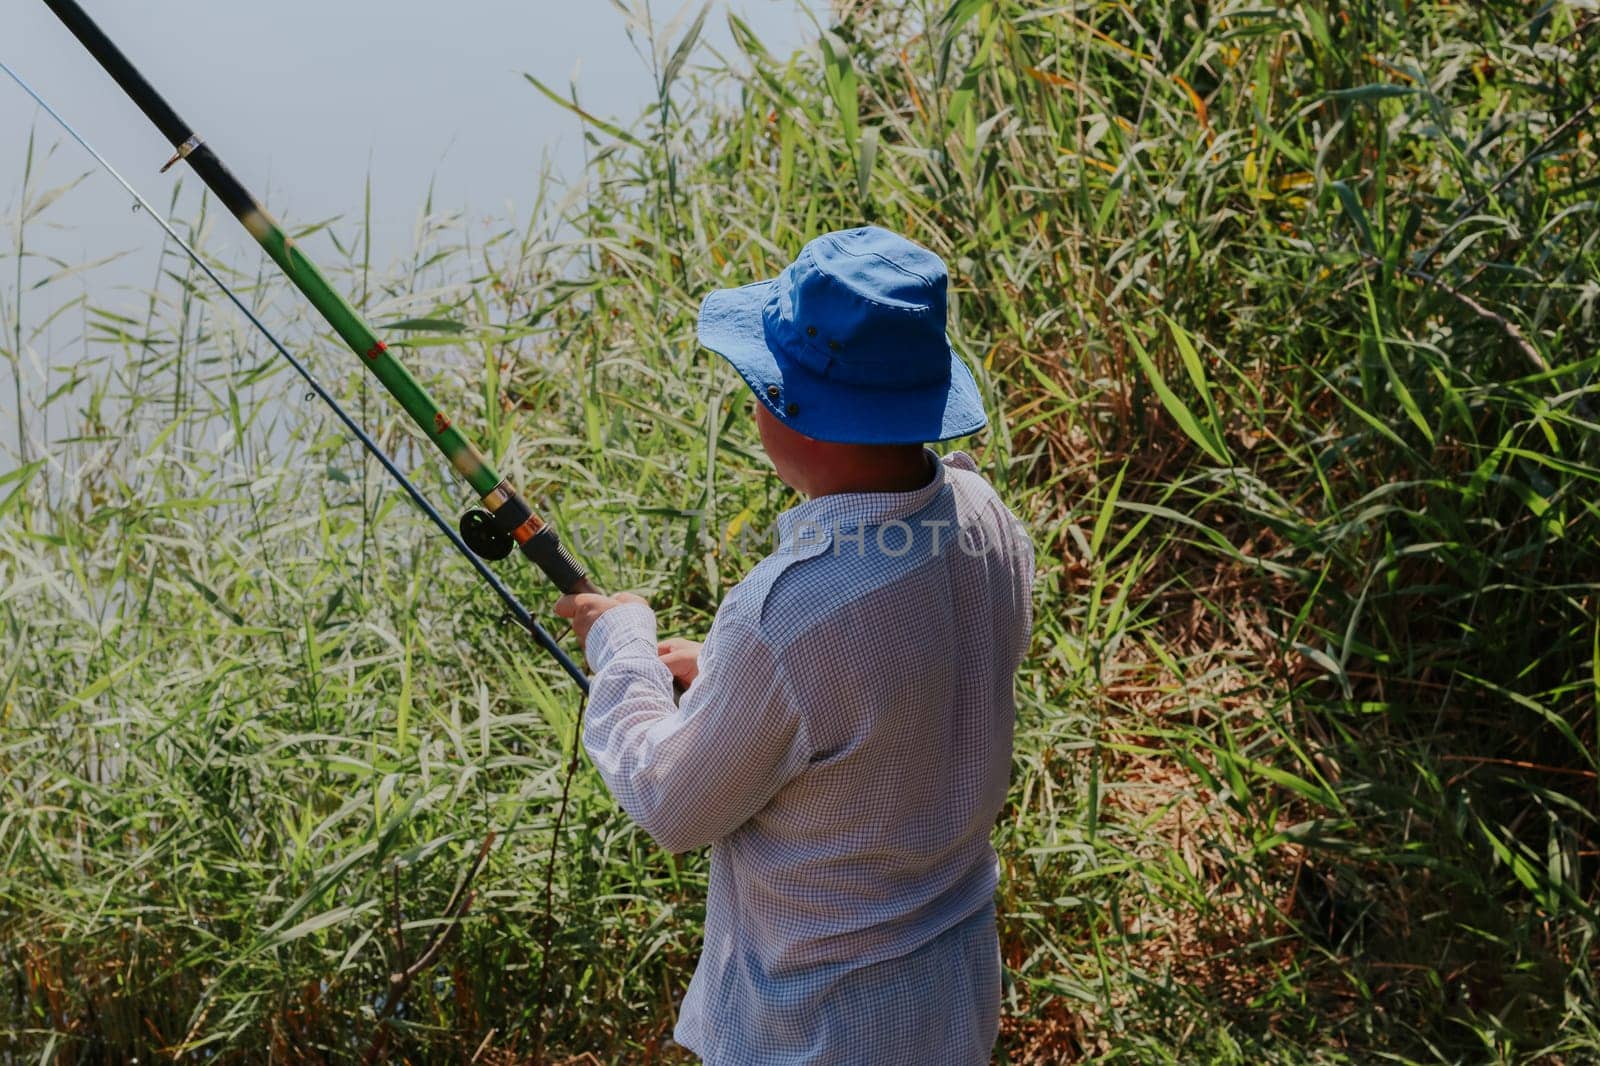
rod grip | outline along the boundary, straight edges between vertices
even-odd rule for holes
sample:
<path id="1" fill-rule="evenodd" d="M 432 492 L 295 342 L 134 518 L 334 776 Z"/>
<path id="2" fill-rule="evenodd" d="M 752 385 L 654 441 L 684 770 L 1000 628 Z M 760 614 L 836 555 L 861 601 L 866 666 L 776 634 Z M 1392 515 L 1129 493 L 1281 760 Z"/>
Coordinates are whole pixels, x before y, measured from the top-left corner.
<path id="1" fill-rule="evenodd" d="M 521 545 L 521 552 L 545 573 L 548 578 L 564 593 L 587 590 L 578 588 L 579 584 L 586 584 L 586 571 L 563 546 L 558 535 L 553 528 L 547 525 Z"/>

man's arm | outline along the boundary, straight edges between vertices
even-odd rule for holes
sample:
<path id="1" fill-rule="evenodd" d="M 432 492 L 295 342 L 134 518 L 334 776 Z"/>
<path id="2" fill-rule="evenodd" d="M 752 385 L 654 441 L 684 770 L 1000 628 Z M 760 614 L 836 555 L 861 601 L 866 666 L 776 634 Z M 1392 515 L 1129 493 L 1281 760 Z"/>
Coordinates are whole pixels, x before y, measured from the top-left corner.
<path id="1" fill-rule="evenodd" d="M 557 608 L 580 630 L 593 673 L 584 745 L 619 804 L 666 850 L 683 852 L 727 836 L 762 808 L 810 759 L 804 728 L 775 655 L 754 625 L 741 619 L 717 619 L 702 651 L 700 676 L 675 706 L 671 672 L 659 659 L 654 615 L 642 601 L 599 604 L 581 596 Z"/>

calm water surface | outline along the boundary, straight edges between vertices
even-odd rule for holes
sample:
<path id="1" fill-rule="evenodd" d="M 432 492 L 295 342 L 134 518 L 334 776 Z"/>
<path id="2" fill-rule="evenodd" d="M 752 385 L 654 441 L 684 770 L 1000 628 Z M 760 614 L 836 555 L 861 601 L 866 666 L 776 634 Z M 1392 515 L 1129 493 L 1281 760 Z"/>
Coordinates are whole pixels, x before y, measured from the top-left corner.
<path id="1" fill-rule="evenodd" d="M 628 39 L 625 16 L 612 4 L 591 0 L 477 0 L 450 6 L 419 0 L 278 0 L 268 5 L 219 0 L 81 0 L 87 10 L 251 189 L 291 227 L 337 216 L 360 217 L 368 174 L 372 175 L 373 262 L 388 263 L 409 250 L 430 185 L 436 210 L 460 209 L 473 219 L 526 217 L 542 165 L 575 177 L 582 165 L 582 139 L 576 119 L 540 96 L 521 76 L 527 71 L 560 91 L 573 81 L 586 108 L 628 123 L 654 98 L 648 65 Z M 87 294 L 95 305 L 142 314 L 161 243 L 159 229 L 131 211 L 129 197 L 97 169 L 29 226 L 20 292 L 25 335 L 65 299 Z M 153 202 L 164 209 L 182 168 L 158 175 L 171 149 L 38 0 L 0 0 L 0 57 L 28 80 Z M 18 300 L 16 226 L 29 133 L 35 138 L 34 188 L 58 187 L 95 167 L 16 86 L 0 74 L 0 323 L 9 349 Z M 802 0 L 723 0 L 714 4 L 704 40 L 725 54 L 731 51 L 724 14 L 736 10 L 775 52 L 804 46 L 822 3 Z M 37 336 L 23 354 L 24 412 L 78 349 L 83 320 L 68 312 Z M 14 465 L 16 407 L 9 364 L 0 368 L 0 474 Z M 220 213 L 206 247 L 246 266 L 255 245 Z M 56 270 L 113 256 L 118 259 L 42 289 L 30 287 Z M 195 210 L 199 182 L 188 175 L 177 216 Z M 658 3 L 651 13 L 663 27 L 680 11 L 678 3 Z"/>

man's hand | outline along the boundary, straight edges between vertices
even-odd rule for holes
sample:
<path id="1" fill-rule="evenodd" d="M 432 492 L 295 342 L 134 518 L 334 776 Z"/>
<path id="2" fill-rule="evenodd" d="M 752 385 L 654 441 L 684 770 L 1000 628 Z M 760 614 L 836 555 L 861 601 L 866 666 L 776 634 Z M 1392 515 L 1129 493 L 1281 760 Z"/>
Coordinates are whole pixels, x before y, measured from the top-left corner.
<path id="1" fill-rule="evenodd" d="M 591 629 L 600 616 L 610 609 L 624 604 L 635 603 L 649 605 L 642 597 L 628 593 L 617 593 L 611 596 L 594 593 L 575 593 L 562 596 L 555 605 L 555 613 L 559 616 L 570 620 L 580 643 L 586 645 L 587 637 Z"/>
<path id="2" fill-rule="evenodd" d="M 680 687 L 686 689 L 693 683 L 698 674 L 698 657 L 702 647 L 702 643 L 680 638 L 670 638 L 658 643 L 658 658 L 669 670 Z"/>

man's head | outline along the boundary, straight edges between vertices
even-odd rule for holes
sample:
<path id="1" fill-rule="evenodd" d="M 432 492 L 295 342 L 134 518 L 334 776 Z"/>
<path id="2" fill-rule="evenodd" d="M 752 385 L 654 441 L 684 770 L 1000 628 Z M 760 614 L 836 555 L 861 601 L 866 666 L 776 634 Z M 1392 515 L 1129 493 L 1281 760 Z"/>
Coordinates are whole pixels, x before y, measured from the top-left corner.
<path id="1" fill-rule="evenodd" d="M 756 420 L 763 446 L 781 481 L 809 498 L 843 492 L 888 491 L 910 491 L 926 483 L 929 471 L 924 448 L 919 444 L 866 445 L 819 441 L 788 427 L 764 405 L 756 403 Z"/>
<path id="2" fill-rule="evenodd" d="M 783 477 L 818 458 L 834 462 L 921 460 L 920 443 L 970 435 L 987 425 L 974 378 L 945 335 L 947 272 L 938 255 L 877 226 L 828 233 L 808 243 L 779 278 L 709 294 L 700 308 L 699 340 L 734 365 L 756 396 L 764 443 Z M 893 451 L 854 452 L 849 448 L 897 446 Z"/>

